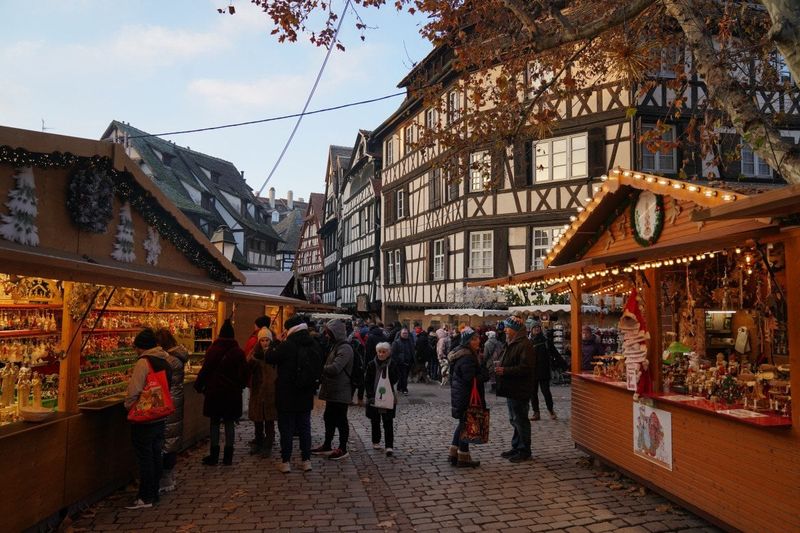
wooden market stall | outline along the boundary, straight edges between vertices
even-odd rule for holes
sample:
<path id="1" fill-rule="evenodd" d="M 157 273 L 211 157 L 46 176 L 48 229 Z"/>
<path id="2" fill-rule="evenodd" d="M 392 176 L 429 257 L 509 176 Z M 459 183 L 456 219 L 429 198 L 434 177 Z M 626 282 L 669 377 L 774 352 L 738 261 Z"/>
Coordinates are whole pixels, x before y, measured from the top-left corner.
<path id="1" fill-rule="evenodd" d="M 587 207 L 581 211 L 549 253 L 546 269 L 516 278 L 493 279 L 489 285 L 531 284 L 546 287 L 568 283 L 575 312 L 584 293 L 595 293 L 611 286 L 630 297 L 622 321 L 621 354 L 597 361 L 594 372 L 581 371 L 581 336 L 572 336 L 572 436 L 579 448 L 727 529 L 764 532 L 800 531 L 800 410 L 792 408 L 791 391 L 800 388 L 800 229 L 800 202 L 795 189 L 748 196 L 732 191 L 620 169 L 610 172 Z M 581 331 L 581 313 L 572 312 L 572 331 Z"/>
<path id="2" fill-rule="evenodd" d="M 168 327 L 192 352 L 203 353 L 214 334 L 224 309 L 219 298 L 234 281 L 243 281 L 243 276 L 158 189 L 120 145 L 9 128 L 0 128 L 0 198 L 5 199 L 0 219 L 0 409 L 0 464 L 4 488 L 0 502 L 3 530 L 18 531 L 64 513 L 72 506 L 130 482 L 134 473 L 134 457 L 122 401 L 129 373 L 137 357 L 130 344 L 141 327 Z M 202 398 L 194 392 L 188 371 L 185 405 L 185 445 L 209 431 L 201 412 Z M 36 424 L 29 418 L 48 418 Z M 193 358 L 195 369 L 202 361 Z"/>

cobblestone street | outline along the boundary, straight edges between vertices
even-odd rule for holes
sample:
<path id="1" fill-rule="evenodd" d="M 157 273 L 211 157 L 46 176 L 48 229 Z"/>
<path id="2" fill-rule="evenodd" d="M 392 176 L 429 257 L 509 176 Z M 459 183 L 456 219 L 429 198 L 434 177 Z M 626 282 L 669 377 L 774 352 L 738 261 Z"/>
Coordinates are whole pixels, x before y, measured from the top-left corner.
<path id="1" fill-rule="evenodd" d="M 387 459 L 382 450 L 372 450 L 368 421 L 359 407 L 351 407 L 351 458 L 336 462 L 314 457 L 313 471 L 303 474 L 296 468 L 289 474 L 278 473 L 273 459 L 259 459 L 246 455 L 247 443 L 252 437 L 252 424 L 243 422 L 237 429 L 237 448 L 233 467 L 204 467 L 199 463 L 207 448 L 203 444 L 182 455 L 177 466 L 178 491 L 163 496 L 160 504 L 152 509 L 129 511 L 123 508 L 133 497 L 133 492 L 119 491 L 76 518 L 74 531 L 248 531 L 266 529 L 301 531 L 480 531 L 484 530 L 598 532 L 718 531 L 701 519 L 611 472 L 600 472 L 590 467 L 585 455 L 574 449 L 570 436 L 569 387 L 553 387 L 559 420 L 533 422 L 534 462 L 513 465 L 498 456 L 510 446 L 511 434 L 503 401 L 490 394 L 493 420 L 490 444 L 473 447 L 473 457 L 482 462 L 478 469 L 456 469 L 446 462 L 447 449 L 454 425 L 449 406 L 449 390 L 438 386 L 412 384 L 409 396 L 401 399 L 395 426 L 395 456 Z M 313 445 L 321 442 L 322 418 L 319 408 L 312 414 Z"/>

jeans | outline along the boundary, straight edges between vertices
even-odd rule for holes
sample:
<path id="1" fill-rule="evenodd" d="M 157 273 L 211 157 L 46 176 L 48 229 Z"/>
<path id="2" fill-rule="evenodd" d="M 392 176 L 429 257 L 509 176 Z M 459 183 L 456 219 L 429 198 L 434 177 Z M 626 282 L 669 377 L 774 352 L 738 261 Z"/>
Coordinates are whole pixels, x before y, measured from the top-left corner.
<path id="1" fill-rule="evenodd" d="M 550 388 L 550 382 L 549 378 L 544 380 L 536 380 L 533 393 L 531 400 L 531 406 L 534 412 L 535 413 L 539 413 L 539 403 L 538 392 L 540 389 L 544 397 L 546 406 L 548 411 L 552 412 L 554 408 L 553 400 Z"/>
<path id="2" fill-rule="evenodd" d="M 385 437 L 385 448 L 393 448 L 393 439 L 394 435 L 393 430 L 393 416 L 389 413 L 382 413 L 371 418 L 372 441 L 375 445 L 381 442 L 381 423 L 382 421 Z"/>
<path id="3" fill-rule="evenodd" d="M 402 363 L 398 365 L 399 375 L 397 390 L 401 392 L 407 392 L 408 390 L 407 386 L 410 366 Z"/>
<path id="4" fill-rule="evenodd" d="M 255 446 L 264 446 L 270 449 L 273 447 L 275 440 L 275 425 L 273 420 L 266 421 L 254 422 L 255 432 Z"/>
<path id="5" fill-rule="evenodd" d="M 466 441 L 460 439 L 461 433 L 465 426 L 465 420 L 461 419 L 456 427 L 452 441 L 452 446 L 458 446 L 460 452 L 469 452 L 469 443 Z"/>
<path id="6" fill-rule="evenodd" d="M 177 452 L 163 452 L 163 458 L 162 462 L 163 466 L 163 471 L 169 471 L 173 470 L 176 465 L 177 461 Z"/>
<path id="7" fill-rule="evenodd" d="M 336 429 L 339 433 L 339 448 L 343 451 L 347 451 L 347 444 L 349 437 L 349 424 L 347 416 L 349 404 L 336 402 L 327 401 L 323 417 L 325 428 L 325 432 L 324 449 L 330 449 Z"/>
<path id="8" fill-rule="evenodd" d="M 311 428 L 310 411 L 298 413 L 279 413 L 278 418 L 278 426 L 280 434 L 281 458 L 282 462 L 289 462 L 291 458 L 293 445 L 293 438 L 296 430 L 299 435 L 301 454 L 301 460 L 308 461 L 311 457 Z"/>
<path id="9" fill-rule="evenodd" d="M 225 447 L 233 447 L 235 440 L 235 420 L 225 420 L 215 417 L 211 418 L 210 427 L 210 447 L 219 447 L 220 439 L 220 426 L 224 421 L 225 431 Z"/>
<path id="10" fill-rule="evenodd" d="M 441 379 L 438 358 L 433 358 L 429 360 L 428 366 L 429 374 L 430 379 L 437 381 Z"/>
<path id="11" fill-rule="evenodd" d="M 517 451 L 520 455 L 530 456 L 532 454 L 531 445 L 531 425 L 528 416 L 528 400 L 516 400 L 511 398 L 507 398 L 507 403 L 510 422 L 514 430 L 512 441 L 512 448 Z"/>
<path id="12" fill-rule="evenodd" d="M 154 503 L 158 501 L 159 484 L 163 469 L 162 456 L 162 448 L 164 440 L 165 422 L 161 421 L 155 423 L 131 424 L 131 436 L 139 472 L 139 485 L 138 498 L 147 503 Z"/>

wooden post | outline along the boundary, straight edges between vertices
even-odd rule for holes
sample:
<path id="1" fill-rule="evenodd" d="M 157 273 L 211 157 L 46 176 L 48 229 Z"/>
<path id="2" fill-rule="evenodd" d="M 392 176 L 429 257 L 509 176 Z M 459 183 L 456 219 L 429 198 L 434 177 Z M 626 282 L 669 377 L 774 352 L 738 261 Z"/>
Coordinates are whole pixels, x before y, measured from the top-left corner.
<path id="1" fill-rule="evenodd" d="M 226 302 L 218 299 L 217 308 L 217 318 L 216 331 L 212 331 L 212 339 L 216 339 L 218 334 L 219 330 L 226 319 L 228 318 L 227 313 L 227 307 Z"/>
<path id="2" fill-rule="evenodd" d="M 581 336 L 582 320 L 581 313 L 582 293 L 579 280 L 575 280 L 570 283 L 571 298 L 570 303 L 571 307 L 570 316 L 571 332 L 570 336 L 571 354 L 571 369 L 573 373 L 580 373 L 582 370 L 582 347 Z"/>
<path id="3" fill-rule="evenodd" d="M 65 412 L 74 412 L 78 410 L 78 398 L 81 348 L 82 344 L 82 335 L 79 330 L 80 326 L 70 315 L 68 303 L 73 289 L 73 282 L 64 282 L 64 287 L 62 321 L 62 331 L 61 335 L 62 349 L 66 351 L 64 358 L 60 360 L 58 402 L 58 411 Z M 75 337 L 73 342 L 73 334 Z"/>
<path id="4" fill-rule="evenodd" d="M 661 309 L 661 290 L 660 286 L 662 277 L 659 269 L 647 269 L 643 275 L 646 282 L 643 292 L 645 307 L 644 311 L 646 326 L 650 336 L 650 341 L 648 345 L 648 357 L 650 373 L 652 377 L 654 392 L 662 392 L 661 375 L 661 355 L 663 351 L 663 337 L 660 317 Z"/>
<path id="5" fill-rule="evenodd" d="M 791 390 L 795 392 L 793 396 L 797 397 L 800 390 L 800 345 L 800 298 L 800 235 L 794 235 L 785 241 L 786 286 L 787 314 L 787 326 L 789 361 L 792 367 L 790 378 Z M 796 433 L 800 430 L 800 401 L 795 398 L 792 408 L 792 431 Z"/>

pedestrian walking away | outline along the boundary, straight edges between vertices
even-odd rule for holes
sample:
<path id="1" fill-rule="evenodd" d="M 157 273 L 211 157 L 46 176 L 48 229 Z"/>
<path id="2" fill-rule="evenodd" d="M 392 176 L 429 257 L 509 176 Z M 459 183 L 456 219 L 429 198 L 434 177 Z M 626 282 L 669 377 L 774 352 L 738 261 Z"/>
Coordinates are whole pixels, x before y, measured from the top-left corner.
<path id="1" fill-rule="evenodd" d="M 394 452 L 394 432 L 393 423 L 396 413 L 397 398 L 395 386 L 399 378 L 397 364 L 391 359 L 391 347 L 388 342 L 378 343 L 376 348 L 377 356 L 367 367 L 365 377 L 367 402 L 366 413 L 371 422 L 371 432 L 373 449 L 381 449 L 381 424 L 383 427 L 385 451 L 387 456 L 392 456 Z M 393 408 L 376 407 L 376 397 L 380 402 L 389 392 L 391 396 Z M 385 389 L 388 381 L 389 390 Z"/>
<path id="2" fill-rule="evenodd" d="M 275 440 L 275 422 L 277 418 L 277 413 L 275 397 L 275 382 L 277 378 L 277 372 L 273 365 L 265 362 L 266 354 L 275 349 L 272 332 L 266 327 L 262 327 L 257 334 L 258 341 L 250 355 L 248 364 L 250 389 L 250 396 L 248 406 L 249 419 L 254 423 L 255 438 L 251 446 L 250 454 L 265 457 L 271 456 Z"/>
<path id="3" fill-rule="evenodd" d="M 509 420 L 513 429 L 512 448 L 500 455 L 515 463 L 531 460 L 532 455 L 531 440 L 531 426 L 528 417 L 528 405 L 534 385 L 535 357 L 532 343 L 527 339 L 524 322 L 517 316 L 510 316 L 504 321 L 506 336 L 508 343 L 500 359 L 499 365 L 495 371 L 497 382 L 497 395 L 506 398 L 509 414 Z"/>
<path id="4" fill-rule="evenodd" d="M 352 384 L 351 379 L 354 363 L 352 346 L 347 342 L 347 335 L 344 321 L 335 319 L 328 322 L 324 330 L 324 334 L 329 340 L 330 351 L 323 366 L 319 398 L 327 402 L 323 416 L 325 427 L 325 439 L 323 444 L 313 449 L 312 454 L 327 455 L 329 460 L 340 460 L 349 456 L 347 445 L 349 434 L 348 410 L 352 397 Z M 333 438 L 337 430 L 339 434 L 339 448 L 332 449 Z"/>
<path id="5" fill-rule="evenodd" d="M 175 411 L 165 419 L 165 435 L 163 449 L 163 469 L 159 488 L 159 492 L 170 492 L 176 489 L 174 470 L 177 463 L 177 456 L 182 447 L 184 403 L 184 368 L 189 356 L 187 348 L 179 344 L 168 328 L 161 328 L 156 333 L 157 343 L 167 354 L 167 360 L 172 370 L 170 385 L 170 393 Z"/>
<path id="6" fill-rule="evenodd" d="M 459 344 L 448 356 L 451 380 L 451 411 L 453 418 L 458 420 L 448 455 L 448 459 L 452 465 L 462 467 L 476 467 L 480 465 L 479 461 L 472 459 L 468 441 L 461 438 L 465 426 L 466 414 L 470 404 L 470 397 L 473 386 L 476 382 L 482 405 L 486 406 L 484 384 L 489 375 L 481 365 L 479 356 L 480 338 L 470 327 L 465 327 L 461 332 Z"/>
<path id="7" fill-rule="evenodd" d="M 538 392 L 541 390 L 547 408 L 550 415 L 551 419 L 556 420 L 557 416 L 554 410 L 553 398 L 550 389 L 550 381 L 551 377 L 550 368 L 550 363 L 553 353 L 556 349 L 543 333 L 540 322 L 534 322 L 531 329 L 531 341 L 533 345 L 535 357 L 535 368 L 534 385 L 531 398 L 531 405 L 533 412 L 531 418 L 532 422 L 540 420 L 540 416 Z"/>
<path id="8" fill-rule="evenodd" d="M 415 360 L 415 348 L 414 343 L 407 328 L 401 328 L 397 337 L 392 344 L 392 357 L 398 366 L 399 374 L 398 391 L 405 395 L 408 394 L 407 384 L 410 370 Z"/>

